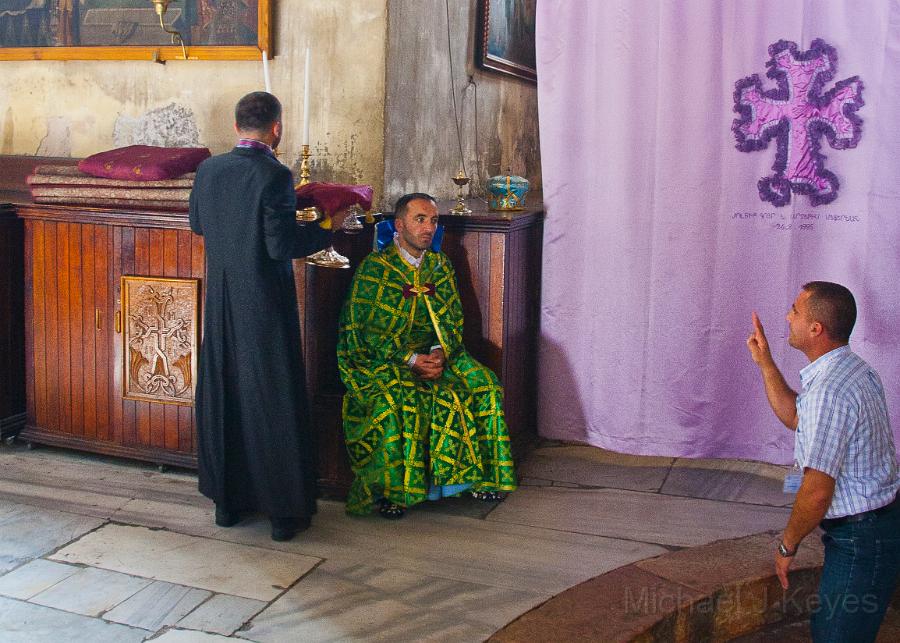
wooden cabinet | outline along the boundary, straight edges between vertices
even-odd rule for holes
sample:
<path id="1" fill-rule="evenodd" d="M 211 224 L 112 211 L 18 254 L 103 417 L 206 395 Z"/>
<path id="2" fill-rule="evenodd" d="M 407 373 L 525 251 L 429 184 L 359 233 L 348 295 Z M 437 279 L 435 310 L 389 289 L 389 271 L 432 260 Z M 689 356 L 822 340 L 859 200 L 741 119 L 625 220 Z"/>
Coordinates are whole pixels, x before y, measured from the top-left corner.
<path id="1" fill-rule="evenodd" d="M 23 273 L 24 269 L 24 231 L 22 221 L 17 218 L 16 204 L 30 203 L 31 199 L 26 178 L 38 164 L 49 162 L 66 165 L 76 164 L 78 159 L 24 156 L 0 155 L 0 439 L 17 434 L 25 423 L 25 373 Z"/>
<path id="2" fill-rule="evenodd" d="M 481 212 L 477 210 L 470 216 L 441 216 L 446 231 L 442 249 L 452 260 L 456 273 L 465 317 L 464 342 L 474 356 L 496 372 L 504 387 L 504 410 L 509 427 L 514 457 L 520 459 L 537 439 L 537 393 L 536 360 L 539 334 L 543 229 L 544 212 L 538 209 L 512 213 Z"/>
<path id="3" fill-rule="evenodd" d="M 335 235 L 335 249 L 351 259 L 351 269 L 322 268 L 302 261 L 294 261 L 294 273 L 300 307 L 304 360 L 317 459 L 317 469 L 320 490 L 327 496 L 344 497 L 349 488 L 352 477 L 343 437 L 342 404 L 344 389 L 339 377 L 336 354 L 338 322 L 342 306 L 349 291 L 354 269 L 372 248 L 373 225 L 366 225 L 364 231 L 353 236 Z"/>
<path id="4" fill-rule="evenodd" d="M 24 263 L 23 254 L 23 224 L 16 217 L 15 210 L 12 205 L 0 203 L 0 439 L 13 435 L 20 430 L 25 421 L 24 352 L 24 329 L 22 284 Z"/>
<path id="5" fill-rule="evenodd" d="M 467 216 L 442 215 L 439 222 L 446 227 L 442 249 L 450 258 L 455 268 L 465 317 L 464 339 L 469 352 L 497 373 L 504 386 L 504 405 L 515 458 L 520 458 L 537 438 L 536 354 L 539 325 L 543 214 L 540 210 L 511 213 L 493 213 L 482 210 Z M 339 379 L 336 354 L 338 316 L 352 279 L 352 270 L 336 270 L 295 262 L 295 274 L 301 310 L 308 387 L 316 431 L 320 488 L 329 495 L 341 497 L 348 490 L 352 477 L 344 445 L 341 410 L 344 388 Z M 336 236 L 336 248 L 350 258 L 354 268 L 372 248 L 372 231 L 369 225 L 365 231 L 354 237 Z"/>
<path id="6" fill-rule="evenodd" d="M 129 275 L 202 279 L 204 270 L 203 239 L 190 232 L 186 214 L 166 212 L 131 212 L 56 206 L 18 205 L 18 216 L 24 221 L 25 423 L 21 438 L 35 442 L 186 467 L 196 467 L 196 442 L 192 407 L 125 398 L 125 342 L 115 316 L 122 311 L 121 277 Z M 465 317 L 465 342 L 471 353 L 497 373 L 505 387 L 505 408 L 515 456 L 520 458 L 536 437 L 536 357 L 539 315 L 543 212 L 534 210 L 511 214 L 479 212 L 467 217 L 441 216 L 445 231 L 443 248 L 455 265 Z M 338 318 L 354 271 L 329 269 L 294 261 L 303 337 L 303 349 L 321 488 L 329 495 L 343 496 L 352 479 L 344 445 L 341 412 L 344 390 L 338 375 L 336 356 Z M 355 236 L 337 235 L 334 245 L 356 265 L 371 250 L 373 227 Z"/>
<path id="7" fill-rule="evenodd" d="M 20 437 L 30 441 L 181 466 L 196 466 L 192 406 L 187 406 L 123 398 L 124 360 L 121 279 L 123 275 L 192 278 L 202 279 L 204 267 L 203 240 L 190 232 L 186 214 L 111 211 L 21 204 L 17 212 L 24 221 L 24 254 L 26 423 Z"/>

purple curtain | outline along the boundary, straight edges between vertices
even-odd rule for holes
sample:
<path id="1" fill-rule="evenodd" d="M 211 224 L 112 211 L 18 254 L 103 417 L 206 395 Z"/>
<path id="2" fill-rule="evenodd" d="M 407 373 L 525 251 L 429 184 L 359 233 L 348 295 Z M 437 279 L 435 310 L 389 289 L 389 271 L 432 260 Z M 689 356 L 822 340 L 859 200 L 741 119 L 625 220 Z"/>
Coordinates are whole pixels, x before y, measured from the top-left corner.
<path id="1" fill-rule="evenodd" d="M 753 309 L 760 314 L 779 366 L 795 389 L 806 357 L 788 346 L 785 315 L 802 284 L 815 279 L 842 282 L 855 293 L 860 313 L 850 346 L 879 371 L 886 388 L 895 433 L 900 425 L 900 296 L 900 2 L 896 0 L 753 0 L 543 0 L 538 3 L 537 45 L 540 127 L 546 219 L 543 274 L 540 364 L 540 428 L 545 437 L 575 440 L 631 454 L 747 458 L 787 464 L 792 458 L 793 434 L 780 425 L 768 407 L 759 375 L 745 348 Z M 769 102 L 745 96 L 744 152 L 733 130 L 736 82 L 757 73 Z M 770 55 L 783 57 L 788 92 L 776 97 L 777 82 L 765 76 Z M 790 179 L 798 189 L 783 206 L 758 185 L 765 176 L 777 191 Z M 773 115 L 787 100 L 796 101 L 785 111 L 795 134 L 779 138 Z M 810 61 L 817 57 L 833 74 L 810 90 Z M 828 118 L 836 132 L 834 149 L 823 134 Z M 781 40 L 796 42 L 795 60 L 787 44 L 768 50 Z M 815 139 L 826 158 L 816 164 Z M 764 149 L 754 140 L 773 134 Z M 806 106 L 795 100 L 810 93 Z"/>

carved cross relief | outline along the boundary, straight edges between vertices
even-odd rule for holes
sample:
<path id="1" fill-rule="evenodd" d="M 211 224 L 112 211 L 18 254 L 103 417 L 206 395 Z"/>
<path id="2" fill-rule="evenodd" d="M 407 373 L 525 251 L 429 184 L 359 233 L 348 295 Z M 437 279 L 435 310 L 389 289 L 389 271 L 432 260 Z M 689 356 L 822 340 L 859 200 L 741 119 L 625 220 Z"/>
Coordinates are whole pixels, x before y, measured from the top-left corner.
<path id="1" fill-rule="evenodd" d="M 125 321 L 125 398 L 181 404 L 193 404 L 198 338 L 198 281 L 194 279 L 175 279 L 127 276 L 122 278 L 123 314 Z"/>

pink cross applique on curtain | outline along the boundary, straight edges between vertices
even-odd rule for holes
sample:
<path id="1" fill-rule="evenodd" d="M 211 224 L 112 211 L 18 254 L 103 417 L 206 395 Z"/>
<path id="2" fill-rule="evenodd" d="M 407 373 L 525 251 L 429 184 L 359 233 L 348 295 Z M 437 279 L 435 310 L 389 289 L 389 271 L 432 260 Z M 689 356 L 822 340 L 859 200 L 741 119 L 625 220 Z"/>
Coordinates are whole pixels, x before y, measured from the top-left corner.
<path id="1" fill-rule="evenodd" d="M 840 81 L 828 92 L 822 93 L 824 85 L 835 76 L 838 58 L 836 50 L 821 39 L 815 39 L 807 51 L 799 52 L 796 43 L 782 40 L 770 45 L 766 76 L 776 81 L 777 88 L 764 91 L 757 73 L 737 81 L 734 94 L 734 111 L 741 115 L 732 124 L 738 151 L 749 152 L 765 149 L 773 138 L 777 142 L 773 176 L 764 177 L 758 181 L 759 198 L 780 207 L 790 203 L 791 192 L 808 195 L 813 206 L 829 203 L 837 197 L 839 182 L 835 174 L 825 168 L 826 155 L 820 152 L 822 135 L 826 137 L 831 147 L 838 150 L 856 147 L 862 135 L 862 121 L 855 112 L 865 104 L 862 98 L 863 84 L 857 75 Z"/>

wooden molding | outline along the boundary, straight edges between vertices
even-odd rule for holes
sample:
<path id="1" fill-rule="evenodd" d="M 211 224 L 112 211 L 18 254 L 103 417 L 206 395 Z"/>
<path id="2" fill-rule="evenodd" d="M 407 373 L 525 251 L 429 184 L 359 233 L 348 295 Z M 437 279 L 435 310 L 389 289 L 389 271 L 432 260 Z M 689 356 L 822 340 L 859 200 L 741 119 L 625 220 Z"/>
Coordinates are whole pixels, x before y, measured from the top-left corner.
<path id="1" fill-rule="evenodd" d="M 81 206 L 48 205 L 38 204 L 20 204 L 15 207 L 19 218 L 27 220 L 39 220 L 65 223 L 98 224 L 139 228 L 177 229 L 190 230 L 188 213 L 184 212 L 93 208 Z"/>
<path id="2" fill-rule="evenodd" d="M 59 61 L 82 60 L 125 60 L 155 62 L 163 62 L 173 60 L 184 60 L 181 47 L 168 45 L 163 46 L 81 47 L 21 47 L 0 49 L 0 61 L 53 60 Z M 261 48 L 256 46 L 187 46 L 188 60 L 260 60 Z"/>
<path id="3" fill-rule="evenodd" d="M 174 45 L 143 45 L 141 46 L 61 46 L 39 47 L 10 47 L 0 48 L 0 61 L 53 60 L 61 61 L 78 60 L 142 60 L 150 62 L 164 62 L 172 60 L 184 60 L 184 55 L 181 47 Z M 208 45 L 186 46 L 188 60 L 260 60 L 262 50 L 266 50 L 268 58 L 272 58 L 271 0 L 258 0 L 257 27 L 257 45 L 224 45 L 220 46 Z"/>
<path id="4" fill-rule="evenodd" d="M 82 438 L 26 424 L 18 436 L 20 440 L 34 442 L 46 445 L 91 452 L 118 457 L 147 461 L 157 464 L 164 464 L 193 469 L 197 469 L 197 456 L 158 448 L 149 448 L 144 446 L 136 447 L 88 438 Z"/>

